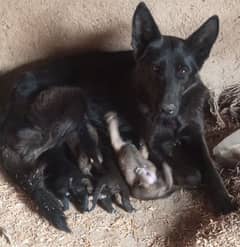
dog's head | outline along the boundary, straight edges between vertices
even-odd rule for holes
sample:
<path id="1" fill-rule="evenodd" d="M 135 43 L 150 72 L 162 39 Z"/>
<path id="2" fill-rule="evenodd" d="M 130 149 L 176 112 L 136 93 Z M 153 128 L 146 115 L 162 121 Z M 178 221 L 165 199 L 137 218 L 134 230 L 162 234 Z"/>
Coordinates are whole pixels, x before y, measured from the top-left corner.
<path id="1" fill-rule="evenodd" d="M 149 10 L 144 3 L 140 3 L 137 7 L 133 17 L 132 38 L 132 45 L 136 61 L 136 89 L 140 98 L 143 102 L 153 114 L 163 114 L 167 117 L 173 117 L 177 115 L 181 104 L 181 99 L 184 92 L 194 81 L 194 79 L 204 62 L 208 57 L 211 49 L 217 37 L 219 29 L 219 21 L 217 16 L 212 16 L 197 30 L 186 39 L 182 39 L 175 37 L 162 35 L 159 30 Z"/>

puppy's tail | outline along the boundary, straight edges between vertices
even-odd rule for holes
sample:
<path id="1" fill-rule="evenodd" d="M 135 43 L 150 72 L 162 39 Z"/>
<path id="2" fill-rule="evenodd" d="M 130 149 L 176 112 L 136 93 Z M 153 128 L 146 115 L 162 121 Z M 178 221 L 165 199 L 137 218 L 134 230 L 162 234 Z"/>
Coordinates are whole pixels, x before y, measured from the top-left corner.
<path id="1" fill-rule="evenodd" d="M 119 132 L 119 127 L 118 123 L 117 114 L 114 112 L 107 112 L 109 113 L 105 114 L 105 119 L 108 125 L 108 128 L 112 145 L 115 151 L 117 151 L 117 152 L 126 144 L 122 139 Z"/>

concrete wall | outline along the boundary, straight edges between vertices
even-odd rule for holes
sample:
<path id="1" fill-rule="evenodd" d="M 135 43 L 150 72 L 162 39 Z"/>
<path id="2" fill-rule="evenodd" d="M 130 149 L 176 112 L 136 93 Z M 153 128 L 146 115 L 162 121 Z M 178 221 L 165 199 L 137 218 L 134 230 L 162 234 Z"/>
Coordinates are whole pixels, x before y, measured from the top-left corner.
<path id="1" fill-rule="evenodd" d="M 51 0 L 0 0 L 0 70 L 4 70 L 46 55 L 64 47 L 79 46 L 85 48 L 101 48 L 110 50 L 125 49 L 130 48 L 131 20 L 135 7 L 139 1 L 135 0 Z M 226 83 L 234 83 L 239 81 L 240 75 L 240 0 L 183 0 L 179 1 L 169 0 L 145 0 L 152 12 L 163 34 L 175 35 L 186 37 L 204 21 L 213 14 L 219 15 L 221 23 L 221 28 L 220 35 L 214 48 L 212 55 L 203 70 L 204 79 L 210 87 L 221 87 Z"/>

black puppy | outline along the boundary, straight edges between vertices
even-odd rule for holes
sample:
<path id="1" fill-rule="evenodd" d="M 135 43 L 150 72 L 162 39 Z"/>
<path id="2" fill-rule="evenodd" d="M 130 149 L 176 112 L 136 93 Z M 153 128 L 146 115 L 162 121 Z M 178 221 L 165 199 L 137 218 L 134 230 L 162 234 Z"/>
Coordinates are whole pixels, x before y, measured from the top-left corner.
<path id="1" fill-rule="evenodd" d="M 66 146 L 64 149 L 65 144 L 63 146 L 46 151 L 40 158 L 40 160 L 43 160 L 47 165 L 44 172 L 46 177 L 45 181 L 46 185 L 58 198 L 62 203 L 64 211 L 69 208 L 69 199 L 74 201 L 82 212 L 88 211 L 89 207 L 88 208 L 89 195 L 92 194 L 93 188 L 91 180 L 89 176 L 83 174 L 74 162 L 65 155 L 68 151 Z"/>

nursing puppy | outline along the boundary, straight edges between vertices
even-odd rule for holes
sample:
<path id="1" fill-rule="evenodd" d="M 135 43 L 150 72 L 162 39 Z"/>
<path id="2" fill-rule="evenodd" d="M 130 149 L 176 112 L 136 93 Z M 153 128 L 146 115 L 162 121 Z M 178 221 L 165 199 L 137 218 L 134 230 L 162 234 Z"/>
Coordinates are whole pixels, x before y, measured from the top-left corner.
<path id="1" fill-rule="evenodd" d="M 103 153 L 103 165 L 105 169 L 102 174 L 98 174 L 98 176 L 95 176 L 96 180 L 95 188 L 93 194 L 92 206 L 90 210 L 91 212 L 95 208 L 97 204 L 109 213 L 114 213 L 115 211 L 113 204 L 114 203 L 116 204 L 127 212 L 131 213 L 135 210 L 131 204 L 130 199 L 130 192 L 127 184 L 122 176 L 121 172 L 117 166 L 117 161 L 114 156 L 113 150 L 110 148 L 106 148 Z M 118 201 L 117 198 L 118 195 L 120 195 L 121 202 Z"/>
<path id="2" fill-rule="evenodd" d="M 89 120 L 88 121 L 87 119 L 85 128 L 81 132 L 75 131 L 69 135 L 70 136 L 66 139 L 66 143 L 71 153 L 72 157 L 76 162 L 77 160 L 79 170 L 85 175 L 90 176 L 92 176 L 92 169 L 95 168 L 100 171 L 102 167 L 101 164 L 103 162 L 103 158 L 99 148 L 99 140 L 97 131 L 95 127 L 91 124 Z"/>
<path id="3" fill-rule="evenodd" d="M 91 178 L 83 173 L 78 167 L 76 163 L 69 158 L 66 154 L 67 152 L 67 148 L 65 144 L 63 146 L 51 149 L 43 154 L 40 159 L 46 163 L 45 174 L 46 179 L 45 180 L 46 186 L 55 194 L 62 204 L 63 210 L 67 210 L 69 207 L 69 200 L 73 201 L 77 208 L 82 212 L 88 211 L 88 203 L 89 195 L 92 193 L 93 189 Z"/>
<path id="4" fill-rule="evenodd" d="M 136 198 L 145 200 L 161 198 L 168 195 L 172 192 L 173 184 L 173 178 L 172 174 L 171 169 L 166 162 L 163 162 L 163 177 L 152 162 L 146 159 L 143 155 L 133 144 L 123 141 L 120 135 L 119 131 L 117 115 L 113 112 L 108 112 L 105 116 L 108 126 L 112 145 L 117 155 L 118 159 L 118 163 L 121 170 L 125 178 L 127 183 L 131 189 L 132 196 L 136 197 Z"/>

